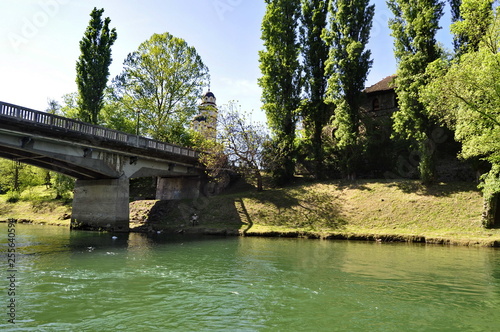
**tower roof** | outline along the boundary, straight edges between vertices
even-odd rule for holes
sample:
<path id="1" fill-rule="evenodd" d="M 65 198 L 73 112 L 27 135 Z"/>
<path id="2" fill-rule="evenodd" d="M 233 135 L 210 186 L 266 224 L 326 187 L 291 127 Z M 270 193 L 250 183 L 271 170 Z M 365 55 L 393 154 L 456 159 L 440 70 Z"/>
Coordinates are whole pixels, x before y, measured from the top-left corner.
<path id="1" fill-rule="evenodd" d="M 203 95 L 202 100 L 202 105 L 207 105 L 207 104 L 216 106 L 216 99 L 214 94 L 209 90 Z"/>

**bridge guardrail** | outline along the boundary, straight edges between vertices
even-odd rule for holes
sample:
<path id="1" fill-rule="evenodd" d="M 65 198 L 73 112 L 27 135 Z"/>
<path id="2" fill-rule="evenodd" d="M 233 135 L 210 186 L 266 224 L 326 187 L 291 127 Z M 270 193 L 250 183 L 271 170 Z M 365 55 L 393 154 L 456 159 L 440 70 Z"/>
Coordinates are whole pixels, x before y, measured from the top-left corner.
<path id="1" fill-rule="evenodd" d="M 194 150 L 176 145 L 118 131 L 72 119 L 27 108 L 16 105 L 3 102 L 0 101 L 0 115 L 16 118 L 21 120 L 43 125 L 50 127 L 64 129 L 73 132 L 95 136 L 124 143 L 131 146 L 137 147 L 149 148 L 157 150 L 191 157 L 197 157 L 198 153 Z"/>

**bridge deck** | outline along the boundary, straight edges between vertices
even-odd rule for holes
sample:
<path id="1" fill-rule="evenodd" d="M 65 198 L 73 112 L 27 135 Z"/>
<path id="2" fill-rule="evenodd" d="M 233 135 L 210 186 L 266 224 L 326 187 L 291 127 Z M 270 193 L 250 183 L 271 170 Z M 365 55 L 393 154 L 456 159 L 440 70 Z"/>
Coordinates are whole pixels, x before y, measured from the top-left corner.
<path id="1" fill-rule="evenodd" d="M 60 116 L 34 110 L 0 101 L 0 129 L 14 130 L 18 131 L 22 127 L 24 132 L 36 134 L 64 140 L 76 140 L 82 143 L 86 143 L 91 146 L 118 149 L 124 152 L 147 155 L 153 155 L 158 158 L 170 159 L 174 157 L 181 162 L 184 162 L 192 164 L 197 162 L 198 156 L 198 151 L 173 144 L 167 143 L 98 126 Z"/>

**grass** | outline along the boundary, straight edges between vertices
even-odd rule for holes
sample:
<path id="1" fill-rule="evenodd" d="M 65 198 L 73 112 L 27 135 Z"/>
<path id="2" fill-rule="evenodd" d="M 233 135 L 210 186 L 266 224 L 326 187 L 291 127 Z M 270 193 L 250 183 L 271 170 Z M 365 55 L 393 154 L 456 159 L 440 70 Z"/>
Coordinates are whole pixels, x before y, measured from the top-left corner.
<path id="1" fill-rule="evenodd" d="M 484 229 L 481 224 L 482 198 L 474 183 L 442 183 L 429 187 L 424 187 L 416 181 L 390 181 L 362 180 L 355 183 L 336 181 L 317 183 L 309 183 L 305 182 L 279 189 L 268 189 L 262 192 L 250 190 L 231 192 L 227 194 L 181 203 L 189 206 L 187 217 L 164 217 L 170 222 L 169 227 L 183 227 L 189 230 L 198 229 L 225 229 L 229 232 L 238 232 L 246 235 L 277 236 L 300 236 L 316 238 L 336 238 L 363 239 L 383 241 L 412 241 L 432 243 L 445 243 L 467 245 L 500 246 L 500 229 Z M 189 223 L 189 213 L 198 213 L 200 225 L 192 227 Z M 164 227 L 162 219 L 152 221 L 155 229 Z M 172 210 L 180 210 L 172 206 Z"/>
<path id="2" fill-rule="evenodd" d="M 70 222 L 69 217 L 71 213 L 71 206 L 65 202 L 54 199 L 55 195 L 53 190 L 49 189 L 44 186 L 37 186 L 29 189 L 19 194 L 14 202 L 10 202 L 12 195 L 8 194 L 0 195 L 0 221 L 5 221 L 9 219 L 15 219 L 21 222 L 43 224 L 60 225 L 69 226 Z"/>
<path id="3" fill-rule="evenodd" d="M 402 180 L 398 181 L 372 180 L 359 180 L 354 183 L 339 181 L 312 183 L 303 180 L 284 188 L 268 188 L 262 192 L 256 192 L 254 188 L 246 184 L 237 185 L 221 195 L 208 197 L 203 196 L 194 200 L 173 201 L 139 200 L 130 203 L 131 229 L 146 231 L 162 230 L 227 234 L 243 234 L 249 236 L 297 236 L 320 238 L 362 239 L 382 241 L 410 241 L 467 245 L 500 246 L 500 229 L 484 229 L 481 224 L 483 200 L 474 183 L 442 183 L 429 187 L 422 186 L 418 181 Z M 0 196 L 0 221 L 12 218 L 20 220 L 30 220 L 36 223 L 69 224 L 69 220 L 59 220 L 62 216 L 70 214 L 70 206 L 54 200 L 51 191 L 43 187 L 34 189 L 29 193 L 22 193 L 16 204 L 6 203 L 6 195 Z M 199 216 L 199 223 L 193 226 L 191 218 L 194 213 Z"/>

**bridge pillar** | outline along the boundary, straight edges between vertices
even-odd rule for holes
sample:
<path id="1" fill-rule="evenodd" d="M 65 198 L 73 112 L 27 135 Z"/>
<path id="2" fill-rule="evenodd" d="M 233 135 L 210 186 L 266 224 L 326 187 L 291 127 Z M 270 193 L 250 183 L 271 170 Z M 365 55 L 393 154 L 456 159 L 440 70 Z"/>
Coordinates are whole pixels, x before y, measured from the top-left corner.
<path id="1" fill-rule="evenodd" d="M 199 197 L 200 192 L 200 188 L 201 182 L 199 177 L 159 177 L 157 184 L 156 199 L 163 200 L 195 199 Z"/>
<path id="2" fill-rule="evenodd" d="M 124 232 L 129 231 L 129 179 L 125 177 L 118 179 L 90 180 L 77 180 L 75 185 L 72 212 L 71 225 L 71 229 L 104 230 Z"/>

